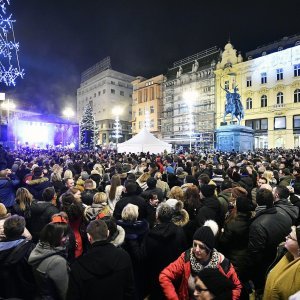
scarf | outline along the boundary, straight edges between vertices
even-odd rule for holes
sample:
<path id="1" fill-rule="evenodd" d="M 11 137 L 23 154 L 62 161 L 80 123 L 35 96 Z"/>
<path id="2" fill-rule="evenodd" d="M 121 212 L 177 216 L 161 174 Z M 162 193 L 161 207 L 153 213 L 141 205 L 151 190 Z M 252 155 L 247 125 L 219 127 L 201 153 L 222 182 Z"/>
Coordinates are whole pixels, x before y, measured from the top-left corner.
<path id="1" fill-rule="evenodd" d="M 215 249 L 212 250 L 212 254 L 208 264 L 205 266 L 200 263 L 194 255 L 192 250 L 191 248 L 190 258 L 191 268 L 193 273 L 197 273 L 205 268 L 210 268 L 214 269 L 217 268 L 219 261 L 219 254 L 217 250 Z"/>

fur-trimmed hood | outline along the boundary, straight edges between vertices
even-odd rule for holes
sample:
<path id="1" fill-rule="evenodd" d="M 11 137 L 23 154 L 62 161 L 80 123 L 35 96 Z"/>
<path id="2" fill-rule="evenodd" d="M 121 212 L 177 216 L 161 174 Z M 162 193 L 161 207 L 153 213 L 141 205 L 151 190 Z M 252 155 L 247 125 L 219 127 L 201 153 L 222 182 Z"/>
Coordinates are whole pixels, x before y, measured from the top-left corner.
<path id="1" fill-rule="evenodd" d="M 29 179 L 26 183 L 31 186 L 34 185 L 35 185 L 49 181 L 50 180 L 46 177 L 43 177 L 39 178 L 30 180 Z"/>

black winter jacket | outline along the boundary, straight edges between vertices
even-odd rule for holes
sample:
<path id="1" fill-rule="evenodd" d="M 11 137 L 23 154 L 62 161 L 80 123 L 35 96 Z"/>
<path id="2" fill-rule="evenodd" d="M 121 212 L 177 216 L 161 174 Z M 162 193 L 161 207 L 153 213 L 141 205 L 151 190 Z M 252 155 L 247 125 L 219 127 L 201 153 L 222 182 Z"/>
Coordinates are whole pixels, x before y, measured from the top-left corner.
<path id="1" fill-rule="evenodd" d="M 199 227 L 203 225 L 206 220 L 213 220 L 217 222 L 219 226 L 222 222 L 221 209 L 221 205 L 217 197 L 213 196 L 213 197 L 204 198 L 201 200 L 202 204 L 202 206 L 198 211 L 198 213 L 196 217 L 197 222 Z"/>
<path id="2" fill-rule="evenodd" d="M 92 244 L 92 246 L 89 250 L 86 255 L 79 257 L 71 267 L 67 297 L 68 300 L 91 299 L 101 299 L 128 300 L 134 299 L 134 285 L 132 267 L 131 261 L 129 256 L 122 248 L 117 248 L 112 244 L 106 241 L 100 241 Z"/>

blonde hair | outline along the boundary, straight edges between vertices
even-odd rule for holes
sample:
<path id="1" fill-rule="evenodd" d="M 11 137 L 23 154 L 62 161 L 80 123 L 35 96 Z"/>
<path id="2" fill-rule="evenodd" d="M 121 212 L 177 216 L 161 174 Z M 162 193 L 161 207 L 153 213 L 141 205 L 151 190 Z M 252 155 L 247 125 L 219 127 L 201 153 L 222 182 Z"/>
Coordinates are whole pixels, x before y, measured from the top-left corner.
<path id="1" fill-rule="evenodd" d="M 93 203 L 98 204 L 99 204 L 103 203 L 107 201 L 107 198 L 106 193 L 102 192 L 99 192 L 95 194 L 93 198 Z"/>
<path id="2" fill-rule="evenodd" d="M 263 177 L 267 179 L 267 183 L 268 183 L 272 180 L 273 172 L 274 171 L 265 171 L 262 176 Z"/>
<path id="3" fill-rule="evenodd" d="M 162 174 L 160 172 L 156 172 L 154 178 L 158 180 L 162 178 Z"/>
<path id="4" fill-rule="evenodd" d="M 144 173 L 137 179 L 142 183 L 146 182 L 149 177 L 150 179 L 151 174 L 150 176 L 150 173 L 146 172 L 147 173 Z"/>
<path id="5" fill-rule="evenodd" d="M 139 214 L 138 210 L 139 210 L 137 205 L 131 204 L 129 203 L 123 208 L 121 216 L 123 221 L 131 221 L 133 222 L 137 220 Z"/>
<path id="6" fill-rule="evenodd" d="M 64 180 L 71 178 L 73 178 L 73 174 L 71 170 L 67 169 L 64 173 L 64 177 L 63 175 Z"/>
<path id="7" fill-rule="evenodd" d="M 178 186 L 175 186 L 171 188 L 170 193 L 168 198 L 170 198 L 183 201 L 184 199 L 184 194 L 182 188 Z"/>
<path id="8" fill-rule="evenodd" d="M 19 188 L 16 192 L 16 202 L 19 204 L 21 211 L 25 211 L 26 209 L 26 204 L 31 205 L 33 199 L 33 195 L 25 188 L 21 187 L 23 188 Z"/>

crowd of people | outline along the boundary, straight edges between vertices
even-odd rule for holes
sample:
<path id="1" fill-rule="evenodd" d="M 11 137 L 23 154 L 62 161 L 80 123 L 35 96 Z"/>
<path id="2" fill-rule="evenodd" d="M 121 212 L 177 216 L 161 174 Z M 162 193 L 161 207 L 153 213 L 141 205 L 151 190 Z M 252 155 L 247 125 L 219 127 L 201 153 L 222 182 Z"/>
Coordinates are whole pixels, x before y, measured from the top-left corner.
<path id="1" fill-rule="evenodd" d="M 207 151 L 173 154 L 163 153 L 156 155 L 148 153 L 130 154 L 107 151 L 38 150 L 28 149 L 8 152 L 0 147 L 0 297 L 24 299 L 155 299 L 265 299 L 300 299 L 300 215 L 300 150 L 266 149 L 246 153 Z"/>

